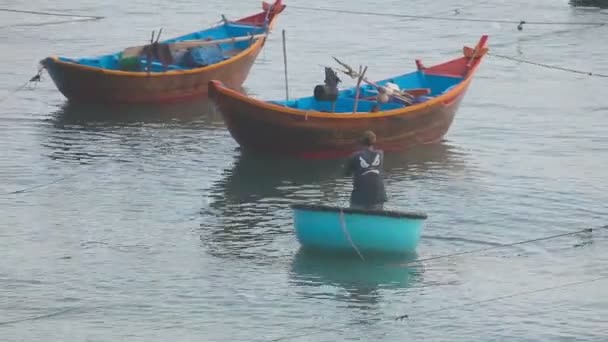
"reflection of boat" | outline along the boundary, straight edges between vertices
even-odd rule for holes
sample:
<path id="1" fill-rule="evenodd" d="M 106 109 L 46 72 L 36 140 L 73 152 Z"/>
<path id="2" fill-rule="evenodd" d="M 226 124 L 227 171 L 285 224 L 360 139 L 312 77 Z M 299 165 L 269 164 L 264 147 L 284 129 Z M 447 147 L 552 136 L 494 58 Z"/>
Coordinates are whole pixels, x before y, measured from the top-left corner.
<path id="1" fill-rule="evenodd" d="M 222 119 L 208 99 L 204 98 L 186 102 L 158 105 L 146 104 L 134 106 L 96 104 L 84 104 L 67 101 L 51 114 L 50 125 L 46 127 L 46 138 L 42 144 L 49 157 L 55 160 L 87 162 L 119 154 L 121 160 L 141 160 L 142 156 L 136 153 L 150 147 L 150 156 L 155 154 L 159 157 L 168 153 L 173 153 L 178 149 L 183 151 L 195 145 L 213 142 L 216 136 L 226 137 Z"/>
<path id="2" fill-rule="evenodd" d="M 216 183 L 215 187 L 220 192 L 211 195 L 221 202 L 240 203 L 268 197 L 294 197 L 294 189 L 301 188 L 314 189 L 320 191 L 325 199 L 331 200 L 336 199 L 345 187 L 349 186 L 350 178 L 344 176 L 343 169 L 343 161 L 334 159 L 311 161 L 296 158 L 282 157 L 251 153 L 247 151 L 242 151 L 236 158 L 234 164 L 223 172 L 224 177 Z M 413 176 L 423 175 L 431 170 L 441 170 L 455 168 L 461 168 L 464 162 L 462 153 L 456 147 L 443 143 L 438 143 L 424 146 L 401 153 L 392 153 L 385 156 L 384 169 L 388 178 L 401 177 L 402 175 Z"/>
<path id="3" fill-rule="evenodd" d="M 333 182 L 343 176 L 340 162 L 332 160 L 308 163 L 300 159 L 282 158 L 277 159 L 270 156 L 262 156 L 244 152 L 238 155 L 233 167 L 224 171 L 224 178 L 217 184 L 221 189 L 218 200 L 223 200 L 238 203 L 250 201 L 267 197 L 284 197 L 298 187 L 319 188 L 326 193 L 331 190 Z"/>
<path id="4" fill-rule="evenodd" d="M 158 105 L 154 104 L 142 104 L 137 106 L 104 104 L 86 104 L 74 102 L 65 102 L 55 114 L 54 122 L 56 126 L 76 124 L 81 125 L 145 123 L 160 123 L 172 125 L 183 123 L 193 124 L 200 123 L 213 126 L 223 126 L 223 120 L 213 104 L 206 98 L 202 98 L 191 101 L 169 104 Z"/>
<path id="5" fill-rule="evenodd" d="M 243 148 L 262 152 L 308 158 L 335 158 L 347 155 L 358 147 L 358 139 L 365 130 L 372 130 L 378 135 L 377 146 L 386 151 L 401 151 L 413 146 L 438 142 L 447 132 L 476 71 L 487 51 L 486 42 L 488 37 L 483 35 L 475 48 L 465 47 L 461 57 L 430 67 L 424 67 L 418 61 L 416 71 L 362 86 L 337 91 L 338 79 L 330 68 L 326 69 L 326 84 L 315 87 L 315 96 L 286 101 L 263 101 L 244 95 L 217 81 L 211 81 L 209 87 L 209 97 L 216 103 L 232 136 Z M 346 74 L 359 76 L 358 72 L 351 71 Z"/>
<path id="6" fill-rule="evenodd" d="M 332 254 L 304 249 L 299 249 L 294 258 L 292 265 L 292 276 L 298 283 L 318 285 L 323 284 L 336 285 L 345 287 L 356 286 L 368 286 L 389 288 L 394 287 L 400 288 L 410 286 L 412 280 L 420 276 L 422 271 L 419 264 L 410 267 L 394 266 L 398 264 L 404 264 L 417 258 L 415 253 L 407 256 L 381 255 L 371 256 L 364 261 L 342 254 Z"/>
<path id="7" fill-rule="evenodd" d="M 305 287 L 320 287 L 324 285 L 334 286 L 342 288 L 348 292 L 348 296 L 344 301 L 355 302 L 374 303 L 378 301 L 377 289 L 399 289 L 411 287 L 415 283 L 420 281 L 423 271 L 420 265 L 409 267 L 396 267 L 392 265 L 406 262 L 414 259 L 416 254 L 407 258 L 390 256 L 378 256 L 361 261 L 360 259 L 342 255 L 320 253 L 315 251 L 300 249 L 294 257 L 290 272 L 290 282 L 295 285 Z"/>
<path id="8" fill-rule="evenodd" d="M 208 80 L 219 79 L 233 87 L 240 87 L 246 78 L 253 64 L 264 45 L 275 20 L 285 7 L 280 0 L 272 4 L 263 2 L 263 10 L 256 14 L 233 21 L 223 20 L 222 23 L 207 29 L 163 41 L 151 42 L 147 45 L 129 48 L 122 51 L 102 56 L 80 58 L 48 57 L 40 62 L 48 71 L 55 84 L 64 96 L 71 100 L 83 102 L 126 103 L 143 103 L 176 101 L 188 98 L 197 98 L 206 95 Z"/>
<path id="9" fill-rule="evenodd" d="M 578 7 L 588 7 L 604 9 L 608 8 L 608 0 L 570 0 L 569 2 L 571 6 Z"/>
<path id="10" fill-rule="evenodd" d="M 339 252 L 356 252 L 365 254 L 372 253 L 390 253 L 405 254 L 414 252 L 420 239 L 424 221 L 428 216 L 423 213 L 413 213 L 383 210 L 366 210 L 318 205 L 292 204 L 294 225 L 297 239 L 304 248 L 317 249 Z"/>

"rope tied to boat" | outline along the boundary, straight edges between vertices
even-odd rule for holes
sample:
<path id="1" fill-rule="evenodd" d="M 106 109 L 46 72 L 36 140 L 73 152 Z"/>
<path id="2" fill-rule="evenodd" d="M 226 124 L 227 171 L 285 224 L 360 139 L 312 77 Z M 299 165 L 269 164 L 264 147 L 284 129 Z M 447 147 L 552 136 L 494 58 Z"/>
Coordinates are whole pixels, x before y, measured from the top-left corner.
<path id="1" fill-rule="evenodd" d="M 0 12 L 4 12 L 19 13 L 30 14 L 43 16 L 64 17 L 68 17 L 72 19 L 56 21 L 45 22 L 25 23 L 14 24 L 10 25 L 0 26 L 0 29 L 16 27 L 39 26 L 52 25 L 68 23 L 90 21 L 97 21 L 106 18 L 102 16 L 93 16 L 76 14 L 66 13 L 60 13 L 37 11 L 25 10 L 6 8 L 0 8 Z"/>
<path id="2" fill-rule="evenodd" d="M 546 64 L 526 60 L 504 55 L 493 53 L 488 52 L 487 54 L 491 56 L 512 61 L 522 63 L 538 66 L 546 68 L 574 73 L 586 75 L 596 77 L 608 78 L 608 74 L 595 73 L 588 71 L 583 71 L 564 67 Z"/>
<path id="3" fill-rule="evenodd" d="M 515 24 L 519 31 L 523 30 L 523 25 L 566 25 L 589 26 L 603 26 L 608 23 L 602 22 L 562 22 L 540 21 L 517 20 L 495 19 L 474 18 L 454 17 L 426 15 L 412 15 L 396 13 L 389 13 L 366 11 L 347 10 L 343 9 L 317 7 L 313 7 L 290 5 L 290 9 L 301 10 L 323 12 L 345 14 L 356 15 L 377 16 L 403 18 L 414 19 L 420 20 L 421 19 L 429 20 L 450 21 L 474 22 L 507 24 Z M 456 10 L 454 14 L 460 14 Z"/>
<path id="4" fill-rule="evenodd" d="M 341 227 L 346 237 L 353 248 L 359 256 L 363 262 L 365 259 L 355 244 L 352 240 L 350 233 L 348 231 L 342 207 L 339 208 L 340 214 Z"/>
<path id="5" fill-rule="evenodd" d="M 28 84 L 37 82 L 41 82 L 42 78 L 42 73 L 45 68 L 43 65 L 40 65 L 36 74 L 33 76 L 27 81 L 16 88 L 12 90 L 6 95 L 2 98 L 1 97 L 0 102 L 3 102 L 8 99 L 15 93 L 26 88 Z"/>
<path id="6" fill-rule="evenodd" d="M 501 244 L 497 246 L 493 246 L 484 248 L 465 251 L 448 254 L 438 255 L 421 259 L 411 261 L 404 263 L 399 264 L 395 266 L 407 267 L 411 265 L 433 260 L 447 258 L 490 251 L 510 247 L 542 241 L 563 237 L 581 234 L 586 233 L 590 233 L 594 231 L 608 230 L 608 225 L 598 227 L 594 228 L 586 228 L 571 232 L 563 233 L 547 236 L 515 242 L 506 244 Z"/>

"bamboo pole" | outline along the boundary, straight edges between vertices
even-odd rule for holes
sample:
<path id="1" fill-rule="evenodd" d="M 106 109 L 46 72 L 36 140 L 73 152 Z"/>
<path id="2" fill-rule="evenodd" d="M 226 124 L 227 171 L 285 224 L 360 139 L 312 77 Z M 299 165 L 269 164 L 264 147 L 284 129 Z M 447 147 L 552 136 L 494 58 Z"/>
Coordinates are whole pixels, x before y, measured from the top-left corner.
<path id="1" fill-rule="evenodd" d="M 286 101 L 285 106 L 287 106 L 287 101 L 289 101 L 288 80 L 287 64 L 286 45 L 286 32 L 283 28 L 282 33 L 282 39 L 283 51 L 284 67 L 284 71 L 285 85 Z"/>
<path id="2" fill-rule="evenodd" d="M 355 100 L 353 110 L 353 114 L 356 113 L 359 99 L 360 90 L 360 86 L 368 67 L 366 66 L 362 71 L 362 68 L 363 67 L 359 66 L 359 76 L 357 82 Z"/>
<path id="3" fill-rule="evenodd" d="M 169 43 L 170 49 L 174 51 L 197 47 L 227 43 L 232 43 L 260 38 L 265 37 L 267 34 L 259 34 L 251 36 L 245 36 L 212 40 L 191 40 L 172 43 Z M 123 57 L 132 57 L 137 56 L 141 53 L 145 46 L 140 46 L 130 47 L 123 50 Z"/>

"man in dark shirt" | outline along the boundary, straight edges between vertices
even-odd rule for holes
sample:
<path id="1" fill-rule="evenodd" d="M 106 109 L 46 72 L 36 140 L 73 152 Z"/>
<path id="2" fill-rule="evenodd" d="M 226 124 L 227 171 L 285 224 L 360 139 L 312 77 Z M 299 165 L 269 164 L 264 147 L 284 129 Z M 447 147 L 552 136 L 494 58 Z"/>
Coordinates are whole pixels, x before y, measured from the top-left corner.
<path id="1" fill-rule="evenodd" d="M 350 207 L 363 209 L 382 210 L 383 205 L 387 200 L 382 173 L 383 159 L 384 155 L 382 150 L 378 150 L 373 147 L 376 140 L 375 134 L 371 131 L 367 131 L 363 134 L 361 142 L 364 148 L 354 153 L 347 162 L 346 169 L 346 176 L 353 175 L 353 188 L 350 199 Z"/>

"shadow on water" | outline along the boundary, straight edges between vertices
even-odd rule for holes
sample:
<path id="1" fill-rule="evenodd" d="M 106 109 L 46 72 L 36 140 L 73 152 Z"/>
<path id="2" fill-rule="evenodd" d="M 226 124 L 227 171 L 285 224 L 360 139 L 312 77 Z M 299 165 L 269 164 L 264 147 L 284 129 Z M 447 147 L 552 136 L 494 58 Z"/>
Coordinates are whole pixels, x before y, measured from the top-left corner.
<path id="1" fill-rule="evenodd" d="M 395 263 L 412 261 L 416 259 L 417 255 L 395 257 L 387 256 L 367 256 L 365 262 L 354 255 L 337 255 L 308 250 L 300 248 L 293 259 L 289 274 L 291 284 L 299 287 L 301 294 L 310 297 L 336 299 L 361 306 L 373 305 L 379 303 L 381 289 L 399 289 L 408 288 L 422 281 L 423 269 L 420 265 L 407 268 L 393 267 Z M 328 291 L 327 286 L 334 286 L 345 291 Z M 307 292 L 306 288 L 314 288 Z"/>
<path id="2" fill-rule="evenodd" d="M 201 229 L 203 243 L 212 254 L 229 257 L 253 257 L 261 252 L 268 253 L 268 245 L 275 243 L 275 238 L 281 238 L 292 234 L 292 213 L 289 205 L 295 202 L 337 204 L 343 205 L 347 202 L 351 189 L 351 179 L 343 175 L 344 160 L 327 160 L 315 161 L 287 158 L 279 158 L 262 155 L 243 153 L 238 155 L 232 167 L 224 170 L 221 179 L 214 183 L 208 193 L 208 207 L 202 209 L 201 213 L 204 217 Z M 424 173 L 453 168 L 460 168 L 464 166 L 463 155 L 454 147 L 444 143 L 425 146 L 404 153 L 387 155 L 385 165 L 386 175 L 393 178 L 406 177 L 427 177 Z"/>
<path id="3" fill-rule="evenodd" d="M 574 7 L 593 7 L 603 9 L 608 9 L 608 0 L 569 0 L 569 4 Z"/>

